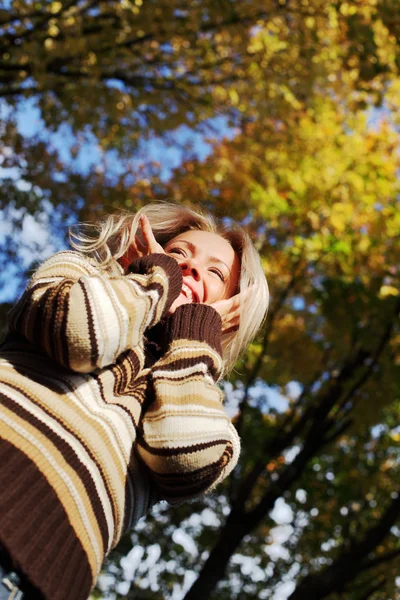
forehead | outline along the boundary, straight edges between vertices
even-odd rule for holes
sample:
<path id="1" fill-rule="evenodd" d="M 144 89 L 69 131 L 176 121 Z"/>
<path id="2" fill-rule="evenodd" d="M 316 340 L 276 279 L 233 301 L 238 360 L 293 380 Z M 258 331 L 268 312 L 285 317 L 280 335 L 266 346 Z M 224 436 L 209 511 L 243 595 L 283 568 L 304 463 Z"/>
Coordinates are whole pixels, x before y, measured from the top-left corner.
<path id="1" fill-rule="evenodd" d="M 195 230 L 189 230 L 178 235 L 169 242 L 186 241 L 195 246 L 196 252 L 214 256 L 226 262 L 230 266 L 235 260 L 236 254 L 231 245 L 226 239 L 217 234 L 210 232 Z"/>

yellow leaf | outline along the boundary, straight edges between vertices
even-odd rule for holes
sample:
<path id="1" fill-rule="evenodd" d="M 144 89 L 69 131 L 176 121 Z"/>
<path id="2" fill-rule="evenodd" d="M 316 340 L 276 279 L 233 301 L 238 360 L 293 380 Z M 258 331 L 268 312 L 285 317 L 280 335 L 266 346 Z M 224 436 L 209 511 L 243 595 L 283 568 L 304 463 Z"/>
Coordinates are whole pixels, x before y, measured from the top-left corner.
<path id="1" fill-rule="evenodd" d="M 387 285 L 383 285 L 380 289 L 379 293 L 379 297 L 381 298 L 385 298 L 389 296 L 398 296 L 399 294 L 399 290 L 392 286 Z"/>
<path id="2" fill-rule="evenodd" d="M 227 92 L 225 88 L 223 86 L 219 85 L 220 86 L 216 86 L 214 90 L 214 95 L 217 99 L 218 100 L 222 101 L 226 99 L 227 97 Z"/>
<path id="3" fill-rule="evenodd" d="M 62 8 L 62 3 L 59 1 L 53 1 L 50 6 L 50 10 L 52 14 L 58 13 Z"/>
<path id="4" fill-rule="evenodd" d="M 50 36 L 52 37 L 56 37 L 58 35 L 59 31 L 58 27 L 55 25 L 51 25 L 48 30 Z"/>
<path id="5" fill-rule="evenodd" d="M 358 245 L 358 248 L 360 252 L 364 252 L 368 250 L 370 246 L 370 241 L 368 237 L 364 236 L 360 241 Z"/>
<path id="6" fill-rule="evenodd" d="M 229 96 L 231 101 L 234 106 L 238 104 L 239 100 L 239 97 L 237 91 L 233 89 L 230 89 L 229 92 Z"/>
<path id="7" fill-rule="evenodd" d="M 337 214 L 333 214 L 331 217 L 331 222 L 334 228 L 341 232 L 345 230 L 345 226 L 346 226 L 342 215 Z"/>

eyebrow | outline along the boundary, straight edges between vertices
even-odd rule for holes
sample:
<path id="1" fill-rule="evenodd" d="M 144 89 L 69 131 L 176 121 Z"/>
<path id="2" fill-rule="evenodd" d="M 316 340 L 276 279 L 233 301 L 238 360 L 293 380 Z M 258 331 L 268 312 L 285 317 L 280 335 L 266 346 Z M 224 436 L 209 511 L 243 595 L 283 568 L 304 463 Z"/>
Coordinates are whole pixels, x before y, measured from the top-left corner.
<path id="1" fill-rule="evenodd" d="M 219 258 L 214 256 L 208 256 L 208 258 L 211 262 L 215 263 L 219 263 L 225 266 L 228 271 L 228 273 L 230 273 L 230 269 L 226 263 Z M 178 243 L 182 242 L 186 244 L 188 246 L 192 253 L 195 253 L 196 249 L 196 245 L 189 241 L 188 241 L 181 239 L 182 240 L 177 240 L 176 243 Z M 168 244 L 168 245 L 172 242 L 169 242 Z"/>

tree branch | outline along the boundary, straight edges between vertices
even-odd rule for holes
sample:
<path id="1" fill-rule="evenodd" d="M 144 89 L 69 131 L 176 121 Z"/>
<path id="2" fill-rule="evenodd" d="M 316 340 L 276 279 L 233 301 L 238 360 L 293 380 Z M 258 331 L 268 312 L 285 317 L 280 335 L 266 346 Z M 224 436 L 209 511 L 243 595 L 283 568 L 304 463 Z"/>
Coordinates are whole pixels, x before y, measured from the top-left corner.
<path id="1" fill-rule="evenodd" d="M 397 549 L 378 556 L 372 559 L 367 560 L 362 563 L 359 570 L 360 572 L 366 570 L 371 569 L 382 564 L 389 562 L 396 558 L 400 556 L 400 549 Z"/>
<path id="2" fill-rule="evenodd" d="M 395 318 L 390 319 L 386 328 L 384 331 L 379 343 L 370 363 L 361 375 L 359 379 L 352 385 L 340 403 L 340 407 L 344 413 L 346 410 L 346 404 L 354 397 L 356 393 L 366 382 L 372 373 L 374 368 L 377 364 L 382 353 L 390 340 L 395 322 Z M 396 304 L 394 313 L 394 317 L 398 316 L 400 309 L 400 299 Z"/>
<path id="3" fill-rule="evenodd" d="M 285 289 L 283 290 L 273 308 L 269 313 L 262 343 L 262 347 L 255 363 L 247 378 L 247 380 L 244 395 L 239 405 L 239 414 L 236 425 L 237 430 L 240 435 L 243 424 L 243 415 L 245 407 L 248 402 L 250 388 L 254 383 L 262 365 L 262 361 L 267 349 L 270 334 L 274 325 L 274 322 L 290 293 L 296 284 L 304 274 L 305 266 L 299 267 L 300 261 L 299 261 L 289 282 Z"/>
<path id="4" fill-rule="evenodd" d="M 306 576 L 299 584 L 288 600 L 309 600 L 312 598 L 317 598 L 321 600 L 332 593 L 336 592 L 348 581 L 354 578 L 363 568 L 364 558 L 369 554 L 381 543 L 388 533 L 399 517 L 400 511 L 400 494 L 397 494 L 378 523 L 365 531 L 360 541 L 350 540 L 350 545 L 348 550 L 344 550 L 330 566 L 317 573 Z"/>

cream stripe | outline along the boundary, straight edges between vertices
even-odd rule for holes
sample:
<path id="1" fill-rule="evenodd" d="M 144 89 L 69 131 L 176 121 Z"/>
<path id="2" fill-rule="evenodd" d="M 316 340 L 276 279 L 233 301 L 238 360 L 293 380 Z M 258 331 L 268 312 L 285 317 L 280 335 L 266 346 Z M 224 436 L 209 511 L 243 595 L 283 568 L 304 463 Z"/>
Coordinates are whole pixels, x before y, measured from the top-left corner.
<path id="1" fill-rule="evenodd" d="M 176 360 L 176 355 L 185 354 L 189 353 L 193 355 L 202 355 L 206 354 L 210 356 L 216 364 L 222 364 L 221 356 L 209 345 L 205 342 L 200 342 L 197 340 L 180 339 L 172 341 L 168 354 L 163 361 L 167 364 L 172 360 Z"/>
<path id="2" fill-rule="evenodd" d="M 133 444 L 136 438 L 136 432 L 133 423 L 124 409 L 114 405 L 103 404 L 98 385 L 91 376 L 72 375 L 67 377 L 75 388 L 72 392 L 67 384 L 59 380 L 54 380 L 55 384 L 64 390 L 64 396 L 50 392 L 40 384 L 29 381 L 28 395 L 34 395 L 40 404 L 45 404 L 50 411 L 72 427 L 76 437 L 84 439 L 88 441 L 99 465 L 101 465 L 106 478 L 104 482 L 111 496 L 116 516 L 116 521 L 113 528 L 114 535 L 110 543 L 114 544 L 116 539 L 121 535 L 123 525 L 125 498 L 125 483 L 127 475 L 127 465 L 130 459 Z M 21 376 L 12 372 L 7 378 L 21 389 Z M 53 380 L 47 378 L 51 388 Z"/>
<path id="3" fill-rule="evenodd" d="M 7 383 L 2 384 L 7 388 L 6 395 L 18 404 L 21 404 L 29 413 L 37 418 L 49 427 L 74 450 L 80 461 L 88 470 L 95 485 L 96 491 L 105 513 L 108 530 L 108 552 L 114 536 L 114 522 L 112 509 L 104 482 L 97 465 L 87 452 L 85 446 L 81 444 L 78 438 L 74 435 L 70 433 L 52 417 L 45 412 L 42 408 L 33 402 L 26 402 L 26 397 L 20 392 L 8 387 Z"/>
<path id="4" fill-rule="evenodd" d="M 85 377 L 85 381 L 76 385 L 74 381 L 75 377 L 71 375 L 70 380 L 74 388 L 72 392 L 67 386 L 65 387 L 66 395 L 79 406 L 84 407 L 86 415 L 100 424 L 105 432 L 108 442 L 112 443 L 113 450 L 117 452 L 120 468 L 125 469 L 130 456 L 133 442 L 136 436 L 136 431 L 131 419 L 124 409 L 114 404 L 106 404 L 101 397 L 98 383 L 89 376 Z"/>
<path id="5" fill-rule="evenodd" d="M 203 375 L 207 374 L 209 369 L 207 365 L 203 362 L 199 362 L 194 365 L 182 368 L 178 370 L 169 370 L 157 369 L 153 371 L 153 376 L 157 378 L 164 378 L 168 380 L 171 379 L 171 380 L 184 377 L 189 377 L 194 374 L 201 372 Z"/>
<path id="6" fill-rule="evenodd" d="M 197 450 L 196 453 L 188 454 L 177 452 L 166 457 L 161 455 L 154 454 L 145 448 L 141 446 L 140 451 L 142 457 L 146 462 L 149 468 L 158 474 L 180 474 L 179 483 L 181 485 L 185 483 L 185 477 L 192 472 L 210 465 L 219 461 L 226 451 L 226 443 L 221 443 Z M 204 472 L 202 477 L 206 479 L 209 473 Z M 166 482 L 166 485 L 171 485 L 171 483 Z"/>
<path id="7" fill-rule="evenodd" d="M 130 417 L 123 408 L 115 405 L 104 403 L 100 394 L 99 385 L 90 375 L 69 375 L 64 378 L 71 383 L 72 389 L 64 381 L 47 378 L 51 390 L 45 389 L 42 384 L 31 381 L 26 381 L 28 396 L 33 395 L 38 403 L 46 407 L 66 423 L 70 424 L 76 437 L 88 440 L 97 462 L 103 469 L 107 480 L 103 480 L 100 468 L 99 475 L 111 496 L 116 516 L 116 520 L 112 528 L 114 533 L 109 542 L 112 546 L 121 534 L 123 526 L 125 498 L 125 485 L 127 474 L 127 465 L 130 461 L 132 448 L 136 438 L 136 430 Z M 11 371 L 7 376 L 7 380 L 20 388 L 23 395 L 23 381 L 20 374 Z M 65 391 L 63 395 L 57 394 L 51 391 L 53 384 Z M 22 395 L 21 404 L 27 404 L 26 397 Z M 132 396 L 131 401 L 137 403 L 136 398 Z M 110 375 L 114 382 L 114 377 Z"/>
<path id="8" fill-rule="evenodd" d="M 99 538 L 101 541 L 101 535 L 98 530 L 98 540 L 91 526 L 90 520 L 81 497 L 83 495 L 78 492 L 73 482 L 68 475 L 70 468 L 65 462 L 60 452 L 53 445 L 53 455 L 48 451 L 46 447 L 25 428 L 16 421 L 16 415 L 12 415 L 13 418 L 9 418 L 5 413 L 0 414 L 0 418 L 10 429 L 8 438 L 6 437 L 7 431 L 2 432 L 3 436 L 11 442 L 15 444 L 14 437 L 16 433 L 28 443 L 28 446 L 24 445 L 24 451 L 46 478 L 49 482 L 54 481 L 56 477 L 61 484 L 67 487 L 70 496 L 73 500 L 77 510 L 72 514 L 62 494 L 57 493 L 55 486 L 52 486 L 69 517 L 72 526 L 77 536 L 85 549 L 94 576 L 97 576 L 100 570 L 103 558 L 103 554 L 99 546 Z M 82 535 L 77 526 L 76 520 L 77 516 L 81 520 L 86 531 L 87 537 Z M 47 469 L 43 461 L 38 460 L 38 451 L 54 471 L 49 478 L 50 472 L 46 473 Z M 93 524 L 98 525 L 94 515 L 92 519 Z M 94 552 L 96 561 L 93 564 L 93 553 Z M 38 436 L 42 437 L 39 432 L 37 432 Z M 58 463 L 55 459 L 56 455 L 58 459 Z"/>
<path id="9" fill-rule="evenodd" d="M 128 419 L 128 425 L 132 420 L 137 424 L 140 419 L 142 410 L 141 399 L 143 403 L 147 382 L 143 381 L 140 385 L 135 386 L 133 396 L 131 392 L 126 391 L 122 394 L 121 390 L 117 395 L 114 395 L 114 388 L 120 389 L 121 378 L 121 374 L 119 370 L 113 367 L 112 369 L 108 369 L 99 375 L 99 386 L 102 382 L 103 391 L 103 395 L 107 400 L 106 405 L 110 408 L 115 406 L 115 410 L 120 411 L 123 406 L 129 414 L 124 418 Z M 128 368 L 128 375 L 124 374 L 130 383 L 134 377 Z"/>
<path id="10" fill-rule="evenodd" d="M 163 291 L 163 296 L 160 300 L 155 306 L 157 313 L 156 317 L 158 322 L 161 318 L 165 305 L 167 298 L 167 292 L 169 288 L 169 279 L 163 269 L 159 267 L 156 267 L 154 281 L 162 285 Z"/>
<path id="11" fill-rule="evenodd" d="M 137 334 L 138 325 L 142 324 L 144 320 L 145 310 L 145 305 L 142 311 L 137 311 L 137 303 L 127 301 L 130 297 L 132 293 L 128 282 L 120 278 L 118 279 L 107 280 L 101 277 L 100 283 L 104 288 L 104 294 L 108 296 L 112 302 L 116 317 L 118 321 L 121 333 L 118 342 L 118 347 L 116 351 L 115 358 L 129 346 L 135 345 L 139 342 L 139 338 L 136 334 L 136 340 L 131 339 L 132 335 L 129 337 L 130 330 L 132 330 Z M 106 314 L 107 323 L 103 324 L 106 329 L 109 327 L 108 316 L 101 305 L 101 315 Z M 94 303 L 99 304 L 96 294 L 92 299 Z M 134 319 L 131 318 L 130 312 L 134 311 Z M 125 303 L 120 300 L 124 299 Z M 131 327 L 134 323 L 134 328 Z"/>
<path id="12" fill-rule="evenodd" d="M 62 272 L 61 278 L 70 277 L 74 279 L 78 279 L 82 276 L 91 274 L 92 273 L 98 273 L 98 269 L 80 254 L 74 251 L 62 251 L 55 254 L 39 266 L 39 268 L 33 276 L 33 280 L 36 280 L 41 272 L 51 271 L 56 268 L 58 274 Z"/>
<path id="13" fill-rule="evenodd" d="M 158 393 L 155 400 L 146 412 L 146 418 L 149 418 L 150 415 L 157 414 L 159 410 L 164 410 L 164 406 L 168 406 L 168 410 L 172 412 L 176 409 L 182 408 L 182 398 L 186 397 L 191 402 L 196 402 L 196 407 L 192 404 L 187 405 L 191 407 L 190 409 L 210 412 L 214 410 L 220 414 L 223 401 L 223 396 L 222 391 L 214 387 L 207 387 L 206 395 L 203 388 L 200 392 L 198 387 L 202 388 L 202 382 L 198 380 L 193 380 L 190 384 L 192 389 L 188 392 L 188 382 L 186 381 L 178 387 L 176 382 L 171 383 L 171 390 L 169 394 L 167 388 L 164 392 L 164 386 L 168 387 L 168 383 L 164 380 L 156 382 L 156 389 Z M 183 382 L 178 382 L 180 384 Z"/>
<path id="14" fill-rule="evenodd" d="M 115 302 L 119 309 L 121 322 L 124 327 L 124 342 L 120 344 L 122 351 L 129 347 L 132 348 L 139 344 L 141 337 L 138 325 L 142 326 L 145 316 L 145 307 L 134 301 L 126 301 L 132 297 L 132 292 L 131 283 L 124 278 L 112 280 L 113 293 L 115 297 Z"/>
<path id="15" fill-rule="evenodd" d="M 106 286 L 106 282 L 99 277 L 94 277 L 81 280 L 89 297 L 90 311 L 93 317 L 93 322 L 98 350 L 98 354 L 96 366 L 101 367 L 113 363 L 119 352 L 120 338 L 125 334 L 121 330 L 119 319 L 114 304 L 110 298 L 111 286 Z"/>
<path id="16" fill-rule="evenodd" d="M 57 283 L 62 281 L 66 278 L 62 276 L 52 276 L 54 277 L 48 276 L 50 277 L 41 277 L 33 280 L 33 283 L 29 286 L 29 290 L 30 288 L 34 288 L 38 285 L 42 286 L 41 285 L 49 283 L 52 284 Z M 39 294 L 43 289 L 43 293 L 47 289 L 43 287 L 36 290 L 32 290 L 34 293 Z"/>
<path id="17" fill-rule="evenodd" d="M 145 328 L 152 315 L 152 292 L 145 294 L 141 288 L 133 284 L 133 280 L 127 278 L 121 282 L 121 292 L 125 297 L 126 308 L 128 312 L 129 326 L 129 334 L 127 346 L 132 347 L 136 347 L 142 340 Z"/>
<path id="18" fill-rule="evenodd" d="M 216 419 L 215 414 L 208 417 L 197 415 L 189 415 L 181 414 L 173 416 L 164 415 L 161 422 L 153 419 L 144 421 L 143 425 L 144 429 L 145 439 L 148 444 L 171 448 L 177 447 L 177 453 L 181 450 L 175 445 L 193 445 L 205 441 L 215 441 L 222 438 L 226 439 L 228 435 L 228 419 L 224 418 Z"/>
<path id="19" fill-rule="evenodd" d="M 73 374 L 64 376 L 66 381 L 49 377 L 39 383 L 29 379 L 25 379 L 14 369 L 10 369 L 6 379 L 2 378 L 4 383 L 8 382 L 21 389 L 22 394 L 26 386 L 29 395 L 33 394 L 39 403 L 48 407 L 54 414 L 65 418 L 66 422 L 70 422 L 71 413 L 76 412 L 76 417 L 71 423 L 75 428 L 78 424 L 83 431 L 84 439 L 91 440 L 87 436 L 87 427 L 100 428 L 99 434 L 103 441 L 103 445 L 114 455 L 113 462 L 117 462 L 120 470 L 125 473 L 131 450 L 132 444 L 136 436 L 136 431 L 131 419 L 124 409 L 113 404 L 109 405 L 102 400 L 98 383 L 89 375 Z M 61 388 L 66 396 L 60 398 L 60 393 L 53 391 L 52 388 Z M 70 403 L 65 404 L 69 399 Z"/>
<path id="20" fill-rule="evenodd" d="M 145 420 L 156 420 L 163 417 L 167 410 L 170 416 L 178 415 L 187 413 L 194 416 L 217 418 L 230 422 L 230 418 L 225 412 L 221 412 L 221 403 L 218 401 L 213 401 L 198 395 L 197 397 L 190 395 L 190 403 L 183 403 L 175 398 L 173 403 L 169 399 L 157 407 L 146 412 Z"/>
<path id="21" fill-rule="evenodd" d="M 105 434 L 100 436 L 97 440 L 101 445 L 95 444 L 93 436 L 88 437 L 88 430 L 82 423 L 81 435 L 90 440 L 92 448 L 96 453 L 98 461 L 102 462 L 103 467 L 108 475 L 107 485 L 113 497 L 116 515 L 115 529 L 113 543 L 120 537 L 123 528 L 125 495 L 124 486 L 127 474 L 127 465 L 130 459 L 133 444 L 136 438 L 136 431 L 131 420 L 124 409 L 114 405 L 103 404 L 99 407 L 100 395 L 98 384 L 89 376 L 84 385 L 80 385 L 72 392 L 66 390 L 66 395 L 77 405 L 85 408 L 85 412 L 102 427 Z"/>
<path id="22" fill-rule="evenodd" d="M 136 281 L 132 276 L 129 280 L 135 291 L 135 300 L 136 302 L 142 298 L 147 296 L 151 300 L 150 304 L 147 308 L 148 314 L 148 322 L 143 324 L 143 328 L 150 323 L 154 322 L 155 316 L 155 312 L 160 299 L 160 296 L 157 290 L 153 289 L 146 289 L 146 285 L 148 282 L 147 276 L 141 276 L 135 275 Z M 157 279 L 153 277 L 151 280 L 157 283 Z M 142 285 L 137 284 L 139 281 Z M 141 283 L 139 279 L 142 279 Z"/>

